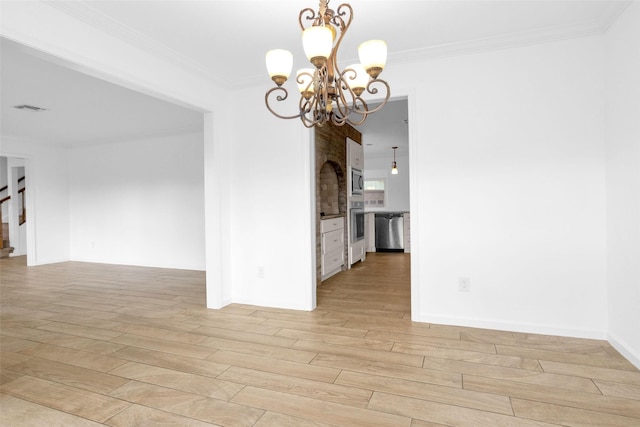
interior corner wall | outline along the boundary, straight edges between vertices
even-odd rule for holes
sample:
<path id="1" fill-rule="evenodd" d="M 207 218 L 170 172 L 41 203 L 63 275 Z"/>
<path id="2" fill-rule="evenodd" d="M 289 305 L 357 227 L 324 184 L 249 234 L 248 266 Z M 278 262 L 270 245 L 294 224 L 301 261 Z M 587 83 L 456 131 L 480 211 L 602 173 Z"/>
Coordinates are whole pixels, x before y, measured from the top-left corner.
<path id="1" fill-rule="evenodd" d="M 409 146 L 414 164 L 420 166 L 411 185 L 417 187 L 411 202 L 419 216 L 411 219 L 419 226 L 413 239 L 419 246 L 418 270 L 420 311 L 413 318 L 420 321 L 562 335 L 606 338 L 606 305 L 605 164 L 603 97 L 603 37 L 584 38 L 430 60 L 422 63 L 399 64 L 387 74 L 387 81 L 416 82 L 416 117 Z M 470 277 L 471 292 L 458 292 L 459 278 Z"/>
<path id="2" fill-rule="evenodd" d="M 632 2 L 606 34 L 606 129 L 607 151 L 607 198 L 608 322 L 610 342 L 629 359 L 640 367 L 640 335 L 638 328 L 640 321 L 640 76 L 640 2 Z"/>
<path id="3" fill-rule="evenodd" d="M 2 155 L 24 158 L 26 162 L 25 170 L 26 174 L 26 180 L 27 226 L 36 237 L 30 235 L 27 245 L 35 245 L 35 248 L 27 246 L 29 257 L 28 261 L 30 265 L 37 265 L 68 261 L 70 259 L 69 188 L 68 170 L 69 164 L 67 149 L 54 147 L 29 141 L 2 136 Z M 32 206 L 38 206 L 35 211 Z"/>
<path id="4" fill-rule="evenodd" d="M 205 269 L 203 133 L 195 133 L 75 148 L 70 150 L 71 259 L 79 261 L 201 270 Z"/>

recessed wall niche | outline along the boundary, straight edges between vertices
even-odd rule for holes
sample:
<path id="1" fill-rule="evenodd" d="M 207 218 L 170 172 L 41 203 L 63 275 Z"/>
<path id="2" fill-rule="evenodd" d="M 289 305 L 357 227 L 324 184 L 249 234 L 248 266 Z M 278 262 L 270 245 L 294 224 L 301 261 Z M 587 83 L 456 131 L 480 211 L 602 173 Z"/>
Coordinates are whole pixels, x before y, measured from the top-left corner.
<path id="1" fill-rule="evenodd" d="M 319 189 L 321 216 L 335 215 L 340 213 L 340 206 L 339 202 L 340 198 L 340 188 L 337 170 L 335 169 L 339 166 L 331 162 L 326 162 L 322 167 L 320 171 L 320 187 Z"/>

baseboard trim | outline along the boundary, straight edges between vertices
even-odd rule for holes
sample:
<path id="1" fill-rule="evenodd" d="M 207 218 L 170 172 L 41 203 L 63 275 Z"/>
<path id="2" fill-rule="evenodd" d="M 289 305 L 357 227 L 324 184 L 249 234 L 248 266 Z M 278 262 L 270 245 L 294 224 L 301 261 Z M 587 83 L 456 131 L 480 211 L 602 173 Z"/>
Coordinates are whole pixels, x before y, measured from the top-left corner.
<path id="1" fill-rule="evenodd" d="M 257 307 L 273 308 L 280 309 L 288 310 L 305 311 L 310 312 L 316 309 L 311 307 L 301 305 L 296 301 L 272 300 L 260 300 L 258 301 L 251 298 L 235 297 L 232 299 L 232 303 L 236 304 L 249 305 Z"/>
<path id="2" fill-rule="evenodd" d="M 637 368 L 640 369 L 640 353 L 637 352 L 630 346 L 613 334 L 609 333 L 607 339 L 612 346 L 619 352 Z"/>
<path id="3" fill-rule="evenodd" d="M 428 323 L 475 328 L 491 329 L 495 330 L 548 335 L 582 338 L 605 340 L 608 338 L 606 331 L 565 328 L 532 323 L 516 322 L 509 322 L 497 320 L 485 320 L 481 319 L 440 316 L 421 314 L 418 321 Z"/>

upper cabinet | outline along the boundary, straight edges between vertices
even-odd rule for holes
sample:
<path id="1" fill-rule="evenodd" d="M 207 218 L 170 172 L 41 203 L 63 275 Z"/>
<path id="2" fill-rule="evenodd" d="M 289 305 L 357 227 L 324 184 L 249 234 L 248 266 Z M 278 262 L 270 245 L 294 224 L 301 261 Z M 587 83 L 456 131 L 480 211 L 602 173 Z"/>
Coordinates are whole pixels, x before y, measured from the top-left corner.
<path id="1" fill-rule="evenodd" d="M 362 171 L 364 168 L 364 153 L 362 145 L 356 142 L 349 138 L 347 138 L 348 150 L 348 162 L 351 167 Z"/>

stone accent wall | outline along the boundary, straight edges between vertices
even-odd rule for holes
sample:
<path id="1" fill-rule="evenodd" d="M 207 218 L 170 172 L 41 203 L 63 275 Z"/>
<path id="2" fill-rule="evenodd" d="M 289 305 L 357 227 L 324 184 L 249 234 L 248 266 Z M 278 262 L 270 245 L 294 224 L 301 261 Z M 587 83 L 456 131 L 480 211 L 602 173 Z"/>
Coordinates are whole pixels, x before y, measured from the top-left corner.
<path id="1" fill-rule="evenodd" d="M 315 157 L 316 201 L 316 247 L 317 283 L 321 284 L 321 246 L 320 231 L 321 211 L 328 215 L 330 213 L 324 210 L 322 192 L 323 187 L 322 172 L 325 165 L 334 171 L 337 179 L 337 211 L 335 205 L 331 207 L 331 214 L 341 214 L 346 216 L 348 212 L 347 201 L 347 175 L 348 171 L 347 162 L 347 137 L 362 144 L 362 134 L 350 125 L 346 125 L 339 127 L 328 124 L 322 127 L 315 127 Z M 345 267 L 348 260 L 348 245 L 345 227 Z M 329 173 L 326 169 L 325 174 Z"/>

